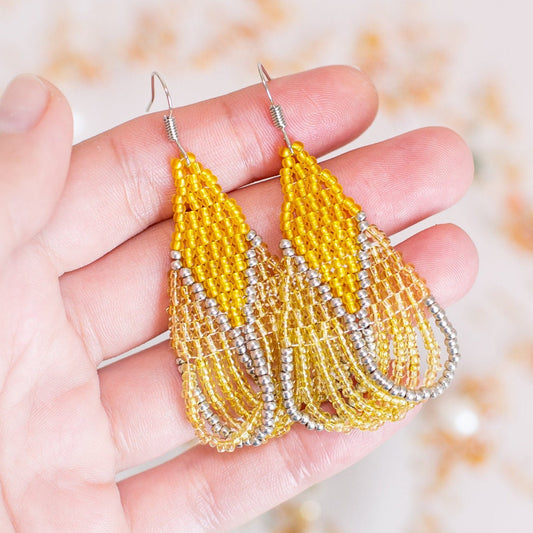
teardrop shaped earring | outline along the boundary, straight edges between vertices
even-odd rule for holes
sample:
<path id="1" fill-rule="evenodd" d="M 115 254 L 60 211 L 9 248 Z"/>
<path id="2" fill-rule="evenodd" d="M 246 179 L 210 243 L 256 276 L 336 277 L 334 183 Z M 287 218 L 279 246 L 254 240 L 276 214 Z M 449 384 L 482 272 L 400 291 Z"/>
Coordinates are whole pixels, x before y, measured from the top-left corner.
<path id="1" fill-rule="evenodd" d="M 263 65 L 258 64 L 259 73 L 270 102 L 270 113 L 274 124 L 283 134 L 286 144 L 279 152 L 282 158 L 280 176 L 284 199 L 281 212 L 282 282 L 280 286 L 281 309 L 278 317 L 277 333 L 281 351 L 280 382 L 284 384 L 283 407 L 292 420 L 304 424 L 308 429 L 349 431 L 355 428 L 375 429 L 386 421 L 401 419 L 416 403 L 439 396 L 449 385 L 460 357 L 456 332 L 422 280 L 391 245 L 389 240 L 378 228 L 369 224 L 361 207 L 343 193 L 342 188 L 330 171 L 321 167 L 300 142 L 291 143 L 286 132 L 286 121 L 281 107 L 273 101 L 268 85 L 270 78 Z M 443 336 L 448 359 L 441 363 L 441 349 L 428 319 L 431 315 Z M 421 353 L 425 351 L 426 369 L 421 371 Z"/>
<path id="2" fill-rule="evenodd" d="M 169 90 L 159 74 L 155 71 L 151 76 L 152 98 L 147 111 L 155 99 L 155 77 L 160 81 L 167 97 L 169 112 L 163 118 L 169 140 L 176 143 L 182 157 L 170 161 L 176 190 L 172 200 L 175 226 L 171 244 L 169 282 L 170 304 L 168 310 L 171 343 L 183 382 L 183 395 L 188 418 L 199 440 L 221 451 L 231 451 L 244 445 L 260 445 L 271 437 L 286 431 L 286 424 L 276 425 L 276 411 L 280 409 L 270 367 L 278 346 L 273 334 L 275 310 L 278 303 L 275 281 L 279 275 L 278 265 L 263 246 L 261 237 L 248 227 L 239 205 L 222 191 L 215 176 L 198 162 L 193 154 L 185 152 L 179 141 Z"/>

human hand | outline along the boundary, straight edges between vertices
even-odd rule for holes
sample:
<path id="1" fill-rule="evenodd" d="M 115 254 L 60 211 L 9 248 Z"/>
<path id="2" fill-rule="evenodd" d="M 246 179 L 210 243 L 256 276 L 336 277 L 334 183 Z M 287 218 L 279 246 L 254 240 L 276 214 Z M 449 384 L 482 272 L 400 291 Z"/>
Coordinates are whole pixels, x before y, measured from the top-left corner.
<path id="1" fill-rule="evenodd" d="M 387 424 L 376 432 L 354 432 L 349 435 L 311 432 L 299 427 L 261 447 L 221 454 L 199 445 L 167 463 L 115 484 L 115 473 L 158 456 L 193 438 L 180 394 L 180 379 L 168 341 L 98 370 L 98 364 L 166 330 L 168 247 L 172 231 L 170 159 L 177 151 L 165 136 L 160 112 L 143 116 L 71 148 L 71 114 L 65 98 L 49 83 L 26 77 L 9 87 L 0 116 L 0 340 L 0 438 L 0 531 L 222 531 L 245 521 L 362 458 L 404 424 Z M 472 157 L 460 138 L 445 128 L 426 128 L 337 156 L 325 164 L 339 179 L 347 193 L 363 206 L 370 220 L 390 235 L 451 205 L 463 195 L 472 177 Z M 262 87 L 257 85 L 229 95 L 175 110 L 182 143 L 219 177 L 220 186 L 237 199 L 249 221 L 275 252 L 279 240 L 278 215 L 282 199 L 276 179 L 237 190 L 241 186 L 278 173 L 280 137 L 270 122 Z M 367 128 L 378 109 L 375 91 L 363 74 L 346 67 L 327 67 L 272 81 L 272 88 L 290 120 L 289 133 L 317 156 L 344 145 Z M 454 225 L 438 225 L 421 232 L 399 245 L 407 262 L 412 262 L 443 305 L 459 299 L 470 287 L 477 272 L 477 255 L 471 240 Z"/>

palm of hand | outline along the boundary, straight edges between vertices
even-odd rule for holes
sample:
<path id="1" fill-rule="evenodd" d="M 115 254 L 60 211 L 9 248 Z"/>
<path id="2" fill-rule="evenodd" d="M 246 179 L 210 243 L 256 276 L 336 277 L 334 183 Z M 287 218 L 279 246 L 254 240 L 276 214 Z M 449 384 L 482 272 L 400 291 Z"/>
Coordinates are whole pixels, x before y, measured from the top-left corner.
<path id="1" fill-rule="evenodd" d="M 45 114 L 28 133 L 0 133 L 0 200 L 2 204 L 0 288 L 3 303 L 0 313 L 0 383 L 0 478 L 3 500 L 0 510 L 0 530 L 43 531 L 177 531 L 221 530 L 247 519 L 360 458 L 386 438 L 397 426 L 388 426 L 377 432 L 319 436 L 298 429 L 262 448 L 222 455 L 198 446 L 169 463 L 116 485 L 115 472 L 156 456 L 193 437 L 184 417 L 173 357 L 166 343 L 98 371 L 98 363 L 160 333 L 165 327 L 167 241 L 171 230 L 170 205 L 171 185 L 167 166 L 173 147 L 164 141 L 159 115 L 144 117 L 79 145 L 71 152 L 69 107 L 54 87 L 46 85 L 50 97 Z M 327 164 L 339 176 L 356 176 L 345 188 L 387 232 L 396 231 L 449 205 L 462 195 L 471 177 L 471 158 L 461 141 L 447 130 L 425 129 L 338 157 Z M 249 181 L 276 174 L 278 137 L 268 121 L 260 88 L 255 88 L 180 110 L 177 124 L 198 124 L 182 132 L 201 159 L 217 173 L 225 190 L 232 190 Z M 295 117 L 308 115 L 298 134 L 316 154 L 336 148 L 362 131 L 375 114 L 375 94 L 363 75 L 337 66 L 279 80 L 278 94 L 286 94 L 286 109 Z M 476 252 L 467 237 L 454 226 L 438 226 L 415 236 L 402 244 L 405 257 L 416 264 L 432 289 L 444 302 L 455 300 L 468 289 L 476 273 Z M 267 182 L 232 193 L 274 250 L 280 193 L 275 182 Z M 297 87 L 313 101 L 327 90 L 329 101 L 312 117 Z M 210 126 L 202 128 L 202 117 L 211 116 Z M 220 136 L 220 127 L 238 137 Z M 230 472 L 233 491 L 226 490 Z"/>

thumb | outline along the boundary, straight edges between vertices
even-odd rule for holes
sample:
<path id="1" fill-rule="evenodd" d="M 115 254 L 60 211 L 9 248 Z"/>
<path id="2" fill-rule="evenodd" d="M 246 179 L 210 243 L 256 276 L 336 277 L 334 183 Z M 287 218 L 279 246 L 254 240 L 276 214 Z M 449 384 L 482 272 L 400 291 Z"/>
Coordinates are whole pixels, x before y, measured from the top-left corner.
<path id="1" fill-rule="evenodd" d="M 51 84 L 35 76 L 25 74 L 17 77 L 11 82 L 0 99 L 0 266 L 12 252 L 39 232 L 51 215 L 62 190 L 68 170 L 72 145 L 72 118 L 69 106 L 62 94 Z"/>

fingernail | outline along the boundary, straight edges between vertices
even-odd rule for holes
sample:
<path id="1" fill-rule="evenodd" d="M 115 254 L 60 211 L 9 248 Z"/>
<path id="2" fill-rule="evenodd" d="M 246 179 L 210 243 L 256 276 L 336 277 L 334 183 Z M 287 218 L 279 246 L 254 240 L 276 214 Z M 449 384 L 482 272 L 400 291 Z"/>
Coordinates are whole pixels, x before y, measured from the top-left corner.
<path id="1" fill-rule="evenodd" d="M 23 132 L 28 131 L 37 124 L 44 113 L 48 103 L 49 97 L 49 92 L 46 86 L 38 77 L 28 74 L 22 74 L 13 79 L 6 89 L 0 100 L 0 132 L 10 133 Z"/>

